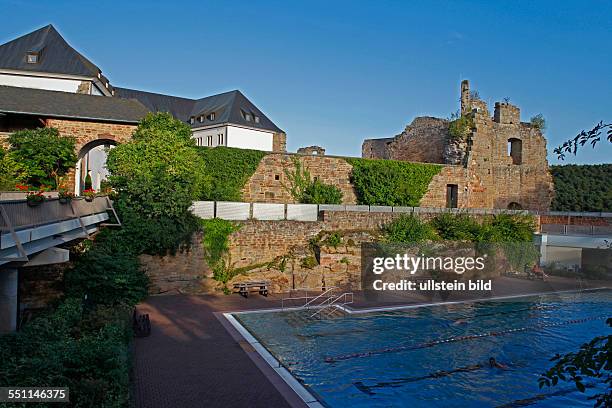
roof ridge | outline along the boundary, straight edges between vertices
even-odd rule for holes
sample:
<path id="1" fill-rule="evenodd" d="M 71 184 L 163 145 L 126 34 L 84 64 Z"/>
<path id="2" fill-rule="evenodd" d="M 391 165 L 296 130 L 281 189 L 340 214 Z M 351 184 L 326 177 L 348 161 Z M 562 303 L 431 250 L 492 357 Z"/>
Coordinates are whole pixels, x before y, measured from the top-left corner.
<path id="1" fill-rule="evenodd" d="M 195 102 L 196 101 L 200 99 L 196 99 L 179 96 L 166 94 L 157 92 L 154 92 L 136 89 L 116 86 L 113 88 L 118 89 L 120 89 L 128 91 L 144 93 L 174 98 L 186 100 Z"/>

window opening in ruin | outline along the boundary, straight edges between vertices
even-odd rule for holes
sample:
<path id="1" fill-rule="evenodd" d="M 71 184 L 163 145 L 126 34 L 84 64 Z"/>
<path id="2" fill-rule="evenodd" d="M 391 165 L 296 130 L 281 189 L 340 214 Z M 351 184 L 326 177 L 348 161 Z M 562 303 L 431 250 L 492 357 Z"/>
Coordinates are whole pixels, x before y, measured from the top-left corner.
<path id="1" fill-rule="evenodd" d="M 512 163 L 519 166 L 522 162 L 522 140 L 515 138 L 509 138 L 508 141 L 508 156 L 512 158 Z"/>

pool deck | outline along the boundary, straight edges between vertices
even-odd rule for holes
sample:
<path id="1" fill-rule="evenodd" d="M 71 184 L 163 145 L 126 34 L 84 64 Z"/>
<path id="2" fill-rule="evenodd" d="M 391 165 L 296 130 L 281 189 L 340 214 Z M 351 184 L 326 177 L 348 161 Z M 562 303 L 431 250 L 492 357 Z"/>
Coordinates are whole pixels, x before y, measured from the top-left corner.
<path id="1" fill-rule="evenodd" d="M 284 381 L 236 331 L 222 316 L 222 312 L 232 312 L 279 308 L 282 295 L 272 295 L 265 297 L 254 294 L 247 299 L 237 295 L 176 295 L 152 296 L 138 306 L 139 313 L 149 313 L 152 325 L 152 334 L 148 337 L 135 339 L 133 372 L 135 405 L 142 408 L 173 407 L 221 407 L 225 408 L 242 407 L 308 407 Z M 511 278 L 498 278 L 494 285 L 494 297 L 514 296 L 519 294 L 574 290 L 578 289 L 575 281 L 559 278 L 553 278 L 547 281 L 534 281 Z M 429 298 L 386 295 L 385 299 L 372 299 L 362 293 L 356 293 L 352 309 L 357 310 L 374 307 L 408 305 L 441 302 L 440 298 Z M 594 282 L 584 287 L 602 287 L 601 282 Z M 459 298 L 448 300 L 461 301 L 466 299 Z"/>

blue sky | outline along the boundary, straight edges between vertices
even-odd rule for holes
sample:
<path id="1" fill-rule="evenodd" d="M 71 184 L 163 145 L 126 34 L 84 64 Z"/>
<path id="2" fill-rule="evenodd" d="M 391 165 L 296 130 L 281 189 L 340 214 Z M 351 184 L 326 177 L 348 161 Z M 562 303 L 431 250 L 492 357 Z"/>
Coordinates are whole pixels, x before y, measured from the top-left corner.
<path id="1" fill-rule="evenodd" d="M 549 159 L 555 163 L 552 147 L 601 120 L 612 121 L 612 32 L 608 16 L 612 15 L 612 2 L 606 1 L 450 1 L 446 2 L 370 1 L 279 1 L 109 2 L 27 1 L 0 0 L 0 43 L 52 22 L 72 45 L 99 66 L 114 85 L 189 97 L 200 97 L 239 88 L 287 133 L 290 152 L 304 145 L 321 144 L 331 154 L 358 156 L 364 138 L 389 137 L 398 133 L 418 115 L 446 117 L 458 109 L 460 79 L 469 79 L 482 98 L 491 104 L 506 97 L 521 107 L 523 121 L 540 112 L 548 121 Z M 586 149 L 577 156 L 566 159 L 566 163 L 590 163 L 611 162 L 612 147 L 604 142 L 598 150 Z"/>

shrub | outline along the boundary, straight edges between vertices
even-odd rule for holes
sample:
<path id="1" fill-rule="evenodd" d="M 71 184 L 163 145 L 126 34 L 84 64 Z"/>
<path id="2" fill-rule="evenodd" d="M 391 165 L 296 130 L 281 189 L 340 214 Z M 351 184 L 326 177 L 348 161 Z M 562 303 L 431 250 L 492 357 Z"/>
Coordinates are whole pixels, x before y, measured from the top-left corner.
<path id="1" fill-rule="evenodd" d="M 167 217 L 177 220 L 186 213 L 194 200 L 200 197 L 208 182 L 203 165 L 191 135 L 191 130 L 186 124 L 175 119 L 168 113 L 148 114 L 141 122 L 133 135 L 133 140 L 109 151 L 107 165 L 110 174 L 109 181 L 127 207 L 139 214 L 143 218 L 152 218 Z"/>
<path id="2" fill-rule="evenodd" d="M 385 241 L 389 243 L 418 243 L 437 239 L 435 231 L 428 223 L 424 223 L 420 218 L 412 215 L 403 215 L 384 227 Z"/>
<path id="3" fill-rule="evenodd" d="M 326 184 L 316 179 L 305 188 L 302 196 L 299 202 L 307 204 L 341 204 L 342 202 L 343 194 L 341 190 L 335 186 Z"/>
<path id="4" fill-rule="evenodd" d="M 305 168 L 297 157 L 293 157 L 292 160 L 294 166 L 292 171 L 285 169 L 285 174 L 288 184 L 283 184 L 284 188 L 292 197 L 296 202 L 311 204 L 341 204 L 343 195 L 341 191 L 335 186 L 326 184 L 317 179 L 312 179 L 310 172 Z"/>
<path id="5" fill-rule="evenodd" d="M 79 407 L 122 407 L 128 404 L 129 367 L 127 363 L 128 355 L 128 346 L 131 336 L 129 310 L 124 306 L 102 307 L 85 309 L 80 299 L 68 298 L 59 305 L 57 309 L 35 318 L 19 332 L 0 337 L 0 386 L 37 386 L 70 387 L 70 406 Z M 38 404 L 42 406 L 53 406 L 53 404 Z"/>
<path id="6" fill-rule="evenodd" d="M 148 280 L 146 276 L 141 270 L 138 260 L 134 255 L 124 252 L 114 252 L 100 245 L 87 252 L 78 259 L 75 266 L 65 273 L 66 295 L 82 298 L 86 294 L 88 300 L 96 304 L 114 304 L 123 303 L 134 304 L 146 297 Z"/>
<path id="7" fill-rule="evenodd" d="M 206 173 L 210 176 L 210 180 L 206 185 L 199 197 L 200 200 L 225 201 L 241 201 L 241 191 L 247 181 L 255 172 L 261 160 L 265 156 L 265 152 L 254 150 L 231 148 L 221 146 L 213 148 L 203 147 L 198 148 L 198 154 L 203 162 Z"/>
<path id="8" fill-rule="evenodd" d="M 336 232 L 332 233 L 326 238 L 325 243 L 327 245 L 336 248 L 342 243 L 342 238 L 340 234 Z"/>
<path id="9" fill-rule="evenodd" d="M 396 161 L 347 158 L 347 162 L 353 166 L 351 180 L 355 188 L 359 204 L 374 205 L 403 206 L 418 206 L 433 177 L 440 172 L 442 166 L 434 164 L 427 164 Z"/>
<path id="10" fill-rule="evenodd" d="M 457 118 L 449 122 L 449 136 L 451 140 L 459 140 L 466 141 L 472 129 L 475 125 L 472 116 L 466 115 L 462 115 Z"/>
<path id="11" fill-rule="evenodd" d="M 0 191 L 11 191 L 15 189 L 17 184 L 23 183 L 28 178 L 26 170 L 24 166 L 13 158 L 1 145 L 0 148 Z"/>
<path id="12" fill-rule="evenodd" d="M 541 113 L 534 116 L 530 119 L 530 124 L 535 128 L 543 132 L 547 129 L 546 121 L 544 117 Z"/>
<path id="13" fill-rule="evenodd" d="M 10 135 L 8 141 L 10 145 L 10 154 L 14 160 L 22 165 L 27 174 L 27 182 L 37 187 L 45 186 L 58 187 L 61 179 L 76 164 L 77 158 L 75 152 L 75 139 L 71 137 L 61 136 L 56 128 L 39 128 L 41 129 L 19 131 Z"/>
<path id="14" fill-rule="evenodd" d="M 433 218 L 430 222 L 431 226 L 435 229 L 440 238 L 444 240 L 471 241 L 476 241 L 480 233 L 481 227 L 474 218 L 467 215 L 462 214 L 442 213 Z"/>

